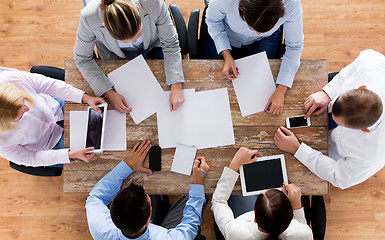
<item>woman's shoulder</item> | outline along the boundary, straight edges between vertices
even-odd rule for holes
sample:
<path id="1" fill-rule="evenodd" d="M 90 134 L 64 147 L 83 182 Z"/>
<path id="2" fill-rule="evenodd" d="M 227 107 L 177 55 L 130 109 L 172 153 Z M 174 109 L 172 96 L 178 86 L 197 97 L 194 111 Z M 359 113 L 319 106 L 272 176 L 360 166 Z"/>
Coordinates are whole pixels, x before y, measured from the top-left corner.
<path id="1" fill-rule="evenodd" d="M 300 222 L 294 218 L 293 218 L 288 228 L 283 234 L 285 235 L 284 239 L 288 239 L 305 240 L 312 239 L 312 235 L 313 236 L 311 228 L 306 224 Z"/>

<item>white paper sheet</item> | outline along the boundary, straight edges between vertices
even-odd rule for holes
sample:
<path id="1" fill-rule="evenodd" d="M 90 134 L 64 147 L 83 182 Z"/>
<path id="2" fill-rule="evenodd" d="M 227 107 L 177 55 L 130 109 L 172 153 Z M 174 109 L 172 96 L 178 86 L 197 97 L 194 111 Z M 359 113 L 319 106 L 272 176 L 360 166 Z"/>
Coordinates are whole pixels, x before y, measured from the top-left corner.
<path id="1" fill-rule="evenodd" d="M 124 151 L 127 149 L 126 130 L 126 115 L 118 112 L 114 110 L 108 110 L 107 112 L 104 141 L 104 151 Z M 87 120 L 87 111 L 70 111 L 70 150 L 77 150 L 84 148 Z"/>
<path id="2" fill-rule="evenodd" d="M 197 149 L 193 146 L 184 145 L 178 143 L 176 147 L 176 149 L 171 169 L 172 172 L 174 172 L 186 175 L 191 175 L 191 173 Z"/>
<path id="3" fill-rule="evenodd" d="M 133 110 L 130 114 L 134 122 L 137 124 L 144 120 L 156 112 L 159 108 L 165 97 L 164 92 L 141 54 L 139 56 L 115 70 L 108 74 L 108 77 L 113 84 L 117 92 L 124 96 L 128 105 Z"/>
<path id="4" fill-rule="evenodd" d="M 196 126 L 192 128 L 185 127 L 184 130 L 189 131 L 190 138 L 193 138 L 195 145 L 198 149 L 215 147 L 220 146 L 235 144 L 233 127 L 229 102 L 228 92 L 227 88 L 222 88 L 220 89 L 210 90 L 208 91 L 196 92 L 191 108 L 190 115 L 186 121 L 186 126 Z"/>
<path id="5" fill-rule="evenodd" d="M 256 54 L 240 59 L 234 61 L 239 70 L 238 78 L 232 81 L 240 109 L 243 117 L 252 114 L 263 111 L 269 99 L 274 92 L 276 88 L 273 76 L 272 75 L 269 63 L 265 52 Z"/>
<path id="6" fill-rule="evenodd" d="M 190 142 L 187 136 L 182 136 L 181 131 L 184 126 L 185 120 L 187 117 L 189 106 L 195 93 L 195 89 L 185 89 L 183 91 L 185 102 L 175 111 L 170 112 L 168 97 L 169 99 L 170 91 L 164 92 L 167 100 L 163 102 L 162 106 L 157 113 L 157 120 L 159 143 L 160 148 L 171 148 L 175 147 L 178 142 L 190 145 L 195 144 Z"/>

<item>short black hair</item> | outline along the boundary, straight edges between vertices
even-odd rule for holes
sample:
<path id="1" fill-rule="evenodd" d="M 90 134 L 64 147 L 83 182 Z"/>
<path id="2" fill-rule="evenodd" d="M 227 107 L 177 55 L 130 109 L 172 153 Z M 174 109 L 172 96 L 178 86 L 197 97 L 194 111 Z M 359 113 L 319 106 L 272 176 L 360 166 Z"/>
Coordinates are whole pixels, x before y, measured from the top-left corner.
<path id="1" fill-rule="evenodd" d="M 240 0 L 238 9 L 241 18 L 252 28 L 256 31 L 262 33 L 267 32 L 272 29 L 277 22 L 279 18 L 283 17 L 285 13 L 285 9 L 282 0 Z"/>
<path id="2" fill-rule="evenodd" d="M 334 116 L 338 117 L 342 117 L 347 127 L 354 129 L 363 129 L 372 126 L 381 116 L 383 111 L 383 107 L 382 102 L 379 96 L 375 93 L 367 89 L 359 88 L 343 93 L 334 103 L 332 107 L 332 112 Z"/>
<path id="3" fill-rule="evenodd" d="M 110 211 L 111 217 L 114 224 L 124 233 L 129 234 L 133 234 L 137 232 L 145 225 L 148 220 L 150 216 L 150 204 L 147 198 L 147 195 L 144 190 L 142 186 L 131 183 L 128 187 L 120 191 L 111 202 Z"/>

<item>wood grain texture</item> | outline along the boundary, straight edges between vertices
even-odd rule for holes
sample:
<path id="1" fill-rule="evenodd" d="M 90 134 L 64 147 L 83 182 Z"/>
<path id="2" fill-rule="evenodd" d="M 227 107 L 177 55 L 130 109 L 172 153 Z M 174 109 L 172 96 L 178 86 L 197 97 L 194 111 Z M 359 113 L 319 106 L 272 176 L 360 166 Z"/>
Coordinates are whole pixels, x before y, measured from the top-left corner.
<path id="1" fill-rule="evenodd" d="M 0 203 L 3 207 L 0 216 L 1 223 L 0 239 L 62 239 L 77 240 L 92 239 L 89 233 L 85 215 L 84 205 L 87 194 L 62 194 L 63 177 L 54 179 L 33 177 L 10 170 L 7 160 L 0 159 Z M 82 5 L 81 0 L 1 0 L 0 5 L 0 65 L 28 71 L 32 65 L 40 64 L 64 67 L 64 60 L 73 58 L 73 50 L 76 30 Z M 370 48 L 385 53 L 385 1 L 381 0 L 332 0 L 311 0 L 302 2 L 305 40 L 302 59 L 324 58 L 328 60 L 328 72 L 337 71 L 353 61 L 362 50 Z M 330 195 L 326 198 L 327 218 L 326 240 L 383 239 L 385 234 L 385 198 L 384 193 L 385 169 L 381 171 L 362 184 L 342 191 L 331 186 Z M 187 23 L 189 12 L 195 8 L 203 9 L 203 0 L 166 0 L 167 4 L 177 3 Z M 214 239 L 211 207 L 209 202 L 203 218 L 202 230 L 208 240 Z M 56 225 L 67 229 L 58 234 Z M 34 211 L 33 216 L 24 214 L 25 211 Z M 52 217 L 52 212 L 58 213 Z"/>
<path id="2" fill-rule="evenodd" d="M 277 117 L 263 112 L 243 118 L 241 116 L 234 89 L 231 81 L 220 79 L 223 61 L 217 60 L 183 60 L 183 66 L 185 81 L 184 88 L 194 88 L 199 91 L 223 88 L 227 88 L 231 105 L 235 141 L 233 145 L 210 149 L 203 151 L 198 151 L 197 156 L 205 156 L 210 164 L 218 167 L 211 168 L 205 179 L 205 189 L 207 194 L 212 194 L 221 175 L 224 166 L 228 165 L 236 151 L 241 147 L 261 149 L 260 157 L 264 152 L 274 155 L 283 153 L 274 145 L 274 134 L 280 125 L 285 125 L 285 118 L 292 115 L 303 114 L 303 101 L 312 92 L 319 91 L 321 86 L 327 84 L 327 64 L 325 60 L 302 60 L 292 88 L 287 95 L 284 107 L 284 113 Z M 64 167 L 64 183 L 63 188 L 64 192 L 89 192 L 98 181 L 102 177 L 116 165 L 118 161 L 124 159 L 127 153 L 123 152 L 106 153 L 96 156 L 92 163 L 79 162 Z M 149 194 L 187 194 L 191 177 L 170 172 L 174 153 L 174 149 L 166 149 L 162 154 L 162 172 L 157 172 L 150 176 L 140 173 L 133 174 L 126 180 L 124 185 L 134 182 L 143 185 Z M 305 194 L 314 195 L 321 195 L 328 194 L 328 183 L 317 177 L 290 155 L 286 154 L 289 158 L 286 162 L 289 181 L 300 186 Z M 314 117 L 315 125 L 307 128 L 293 129 L 298 138 L 307 143 L 312 147 L 327 153 L 327 113 Z M 128 116 L 126 125 L 127 131 L 127 147 L 133 147 L 136 142 L 145 139 L 150 140 L 154 145 L 158 144 L 157 124 L 154 116 L 137 126 Z M 66 73 L 65 78 L 66 82 L 92 95 L 92 91 L 77 68 L 73 60 L 67 60 L 65 66 Z M 168 87 L 165 83 L 165 76 L 162 60 L 147 60 L 152 71 L 165 91 Z M 64 146 L 69 148 L 69 111 L 87 108 L 77 104 L 67 103 L 65 110 Z M 106 75 L 127 62 L 126 60 L 112 61 L 99 60 L 98 64 Z M 275 79 L 278 74 L 281 60 L 270 60 L 272 72 Z M 234 194 L 241 194 L 239 181 L 234 190 Z"/>

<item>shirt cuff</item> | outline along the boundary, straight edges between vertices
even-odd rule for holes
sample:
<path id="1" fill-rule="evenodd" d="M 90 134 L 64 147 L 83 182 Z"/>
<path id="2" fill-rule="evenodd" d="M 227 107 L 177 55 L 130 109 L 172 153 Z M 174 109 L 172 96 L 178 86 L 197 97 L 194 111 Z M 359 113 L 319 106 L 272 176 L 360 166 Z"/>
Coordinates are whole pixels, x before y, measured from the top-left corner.
<path id="1" fill-rule="evenodd" d="M 221 54 L 222 51 L 227 50 L 231 51 L 231 47 L 230 43 L 228 39 L 223 39 L 219 38 L 216 40 L 214 40 L 215 46 L 218 54 Z"/>
<path id="2" fill-rule="evenodd" d="M 191 184 L 189 187 L 189 197 L 199 197 L 204 198 L 204 185 L 198 184 Z"/>
<path id="3" fill-rule="evenodd" d="M 312 150 L 309 146 L 302 142 L 300 146 L 297 150 L 295 154 L 294 153 L 294 157 L 298 159 L 300 162 L 304 164 L 308 158 Z"/>
<path id="4" fill-rule="evenodd" d="M 52 150 L 56 152 L 54 153 L 57 153 L 57 157 L 58 161 L 57 164 L 66 164 L 70 163 L 69 154 L 69 149 L 60 149 L 56 150 Z"/>
<path id="5" fill-rule="evenodd" d="M 75 88 L 74 88 L 72 92 L 71 90 L 71 94 L 67 100 L 73 102 L 78 103 L 82 103 L 82 99 L 84 94 L 85 94 L 85 92 L 79 89 Z"/>
<path id="6" fill-rule="evenodd" d="M 227 167 L 225 167 L 223 171 L 222 175 L 228 175 L 227 177 L 231 179 L 232 180 L 234 180 L 234 182 L 238 179 L 239 175 L 239 173 Z"/>
<path id="7" fill-rule="evenodd" d="M 338 92 L 338 89 L 335 83 L 335 82 L 332 81 L 327 84 L 327 85 L 323 87 L 323 91 L 327 92 L 325 93 L 331 98 L 329 99 L 333 99 L 337 96 Z"/>
<path id="8" fill-rule="evenodd" d="M 184 81 L 174 81 L 170 83 L 168 83 L 168 86 L 172 86 L 170 85 L 177 83 L 182 83 L 183 85 Z"/>
<path id="9" fill-rule="evenodd" d="M 115 168 L 116 171 L 122 179 L 126 179 L 127 177 L 133 173 L 133 170 L 123 161 L 121 161 Z"/>
<path id="10" fill-rule="evenodd" d="M 277 77 L 276 84 L 283 85 L 289 88 L 291 88 L 293 83 L 295 74 L 294 75 L 290 72 L 282 71 L 280 70 Z"/>
<path id="11" fill-rule="evenodd" d="M 306 221 L 304 210 L 303 206 L 302 208 L 295 210 L 294 211 L 294 218 L 298 220 L 300 220 L 304 219 Z"/>

